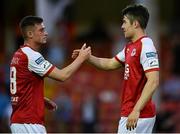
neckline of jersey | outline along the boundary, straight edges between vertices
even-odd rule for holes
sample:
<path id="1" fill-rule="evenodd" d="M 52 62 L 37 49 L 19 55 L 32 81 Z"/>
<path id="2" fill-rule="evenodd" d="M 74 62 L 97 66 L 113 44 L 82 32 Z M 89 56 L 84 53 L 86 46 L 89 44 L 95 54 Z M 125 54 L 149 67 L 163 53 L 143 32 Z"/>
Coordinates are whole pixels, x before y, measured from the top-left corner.
<path id="1" fill-rule="evenodd" d="M 33 50 L 35 51 L 37 50 L 35 50 L 26 43 L 27 44 L 22 45 L 21 48 L 24 47 L 28 47 Z"/>
<path id="2" fill-rule="evenodd" d="M 149 36 L 145 35 L 143 36 L 142 36 L 135 41 L 130 43 L 130 44 L 134 44 L 138 42 L 143 38 L 145 38 Z"/>

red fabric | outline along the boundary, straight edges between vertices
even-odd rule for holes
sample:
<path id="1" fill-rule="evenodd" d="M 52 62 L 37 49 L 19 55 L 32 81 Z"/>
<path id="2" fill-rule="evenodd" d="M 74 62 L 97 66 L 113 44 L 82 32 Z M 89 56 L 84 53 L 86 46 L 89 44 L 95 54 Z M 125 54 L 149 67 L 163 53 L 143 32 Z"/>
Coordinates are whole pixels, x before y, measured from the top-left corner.
<path id="1" fill-rule="evenodd" d="M 11 75 L 10 77 L 11 81 L 11 99 L 13 111 L 11 117 L 11 123 L 29 123 L 44 124 L 44 82 L 43 77 L 41 77 L 33 72 L 29 71 L 28 66 L 28 59 L 21 49 L 18 49 L 14 54 L 11 63 L 11 69 L 13 68 L 13 70 L 11 70 Z M 48 74 L 55 67 L 53 66 L 49 69 Z M 16 92 L 15 95 L 12 91 L 13 90 L 15 90 L 16 88 Z"/>
<path id="2" fill-rule="evenodd" d="M 123 85 L 122 91 L 121 110 L 121 116 L 127 117 L 130 114 L 139 98 L 146 83 L 147 79 L 145 75 L 145 71 L 144 71 L 142 66 L 140 62 L 141 51 L 142 47 L 141 39 L 145 37 L 142 37 L 135 42 L 133 43 L 127 44 L 125 50 L 125 69 Z M 151 99 L 140 113 L 140 118 L 146 118 L 155 116 L 156 112 L 155 111 L 155 106 Z M 159 68 L 155 68 L 155 69 L 146 70 L 146 72 L 151 71 L 155 71 L 159 70 Z M 116 59 L 122 63 L 123 62 L 118 59 L 120 58 L 116 58 Z M 135 50 L 135 53 L 133 53 L 133 50 Z"/>

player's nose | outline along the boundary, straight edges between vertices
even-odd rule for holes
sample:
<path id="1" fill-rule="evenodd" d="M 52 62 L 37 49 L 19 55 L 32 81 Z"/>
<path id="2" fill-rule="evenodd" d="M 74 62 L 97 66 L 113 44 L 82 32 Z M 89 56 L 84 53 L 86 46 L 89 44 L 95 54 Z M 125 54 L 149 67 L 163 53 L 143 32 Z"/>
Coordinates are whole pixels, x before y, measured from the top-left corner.
<path id="1" fill-rule="evenodd" d="M 46 37 L 48 34 L 48 32 L 46 30 L 45 33 Z"/>

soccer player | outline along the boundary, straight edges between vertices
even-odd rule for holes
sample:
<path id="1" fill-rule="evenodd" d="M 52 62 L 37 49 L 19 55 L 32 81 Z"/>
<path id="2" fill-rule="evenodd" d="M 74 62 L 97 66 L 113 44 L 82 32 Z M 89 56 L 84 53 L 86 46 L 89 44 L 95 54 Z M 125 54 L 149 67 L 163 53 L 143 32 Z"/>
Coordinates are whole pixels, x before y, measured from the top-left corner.
<path id="1" fill-rule="evenodd" d="M 44 77 L 49 77 L 56 80 L 60 81 L 64 81 L 70 77 L 80 66 L 83 62 L 87 59 L 91 52 L 91 47 L 86 47 L 85 43 L 81 49 L 78 57 L 68 66 L 62 69 L 59 69 L 53 65 L 48 61 L 38 52 L 43 45 L 47 42 L 47 36 L 48 34 L 45 29 L 42 18 L 35 16 L 26 16 L 21 20 L 20 25 L 21 30 L 24 38 L 24 45 L 15 52 L 12 58 L 10 66 L 10 84 L 11 100 L 13 111 L 11 117 L 11 126 L 10 126 L 12 133 L 46 133 L 46 130 L 44 126 L 44 110 L 45 105 L 50 109 L 54 109 L 55 105 L 48 99 L 44 97 Z"/>
<path id="2" fill-rule="evenodd" d="M 119 122 L 118 133 L 151 133 L 155 122 L 156 113 L 155 112 L 155 106 L 152 100 L 152 96 L 159 84 L 159 64 L 157 52 L 154 46 L 152 39 L 146 35 L 145 30 L 148 22 L 149 16 L 148 10 L 143 5 L 134 4 L 136 5 L 130 5 L 125 8 L 122 12 L 123 16 L 123 22 L 121 27 L 124 33 L 125 38 L 129 40 L 128 44 L 126 44 L 123 50 L 118 53 L 115 57 L 111 58 L 101 58 L 90 55 L 88 61 L 95 66 L 100 69 L 107 70 L 111 70 L 123 67 L 125 67 L 124 74 L 123 88 L 121 110 L 121 117 Z M 76 58 L 80 52 L 78 49 L 73 51 L 72 58 Z"/>

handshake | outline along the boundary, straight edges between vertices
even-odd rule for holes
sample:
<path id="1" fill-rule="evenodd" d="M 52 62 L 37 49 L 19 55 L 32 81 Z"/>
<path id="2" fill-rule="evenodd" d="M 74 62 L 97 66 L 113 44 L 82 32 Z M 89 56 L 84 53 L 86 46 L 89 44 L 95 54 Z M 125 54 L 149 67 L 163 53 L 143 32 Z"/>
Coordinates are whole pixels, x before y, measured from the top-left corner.
<path id="1" fill-rule="evenodd" d="M 79 57 L 80 58 L 82 58 L 82 60 L 87 60 L 91 55 L 91 47 L 90 46 L 86 47 L 86 43 L 80 48 L 82 49 L 75 49 L 72 54 L 72 58 L 75 59 Z"/>

